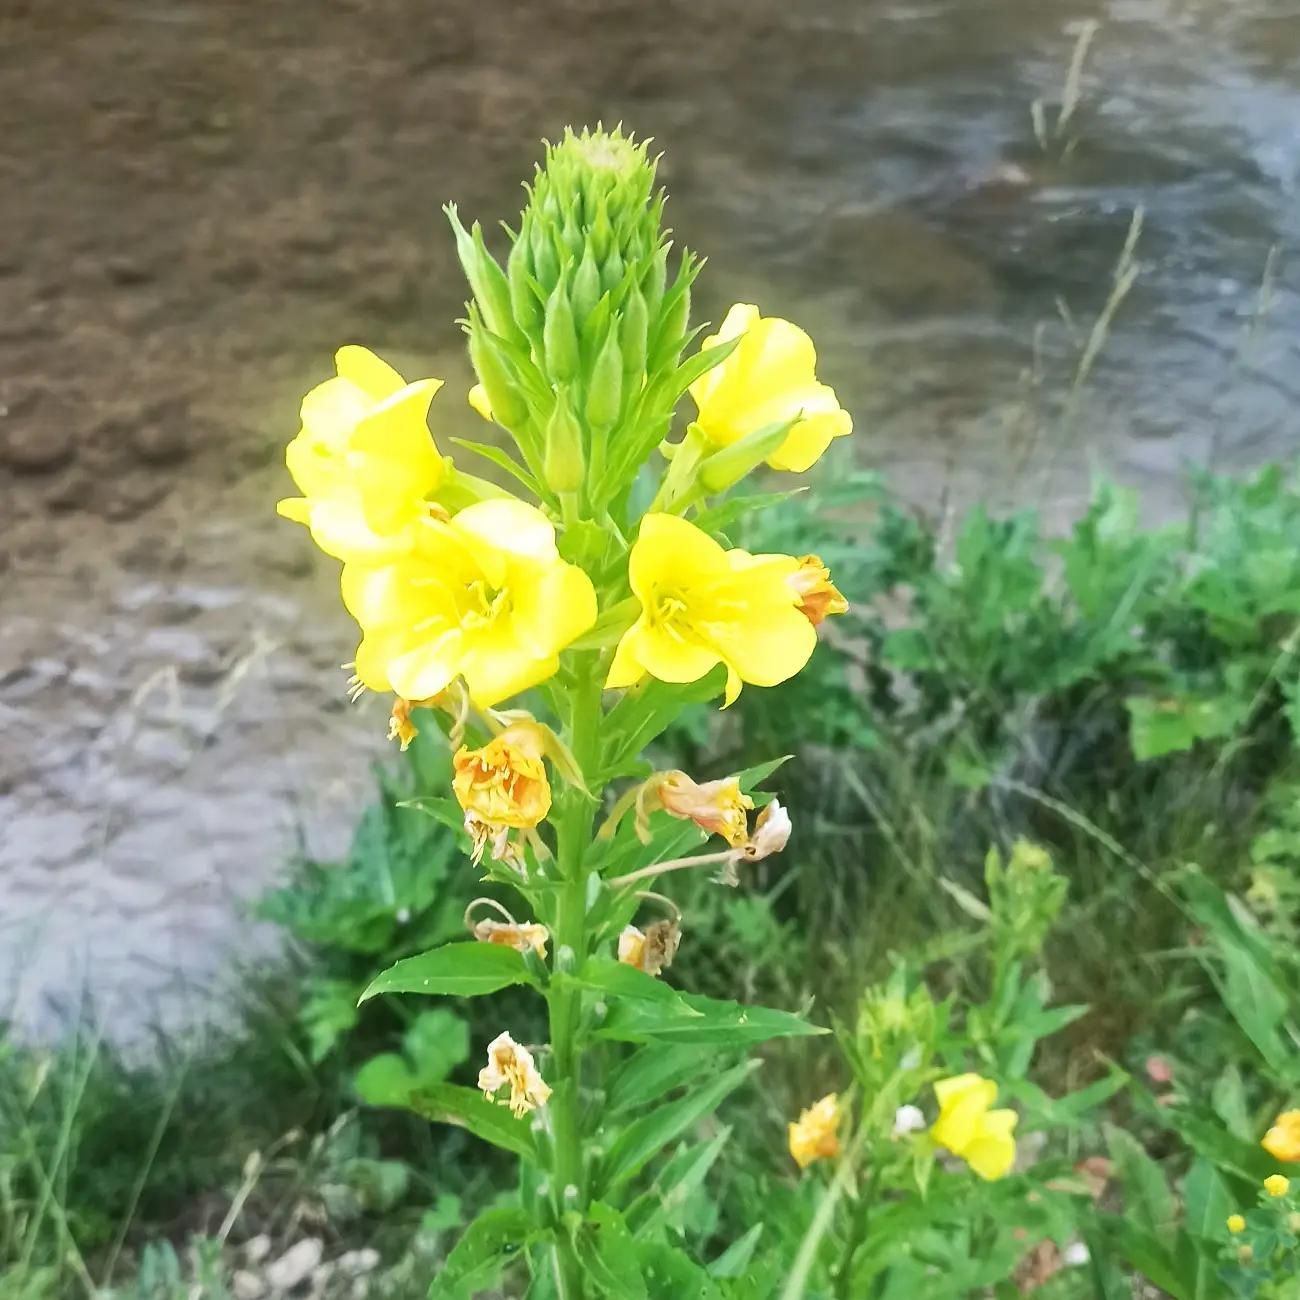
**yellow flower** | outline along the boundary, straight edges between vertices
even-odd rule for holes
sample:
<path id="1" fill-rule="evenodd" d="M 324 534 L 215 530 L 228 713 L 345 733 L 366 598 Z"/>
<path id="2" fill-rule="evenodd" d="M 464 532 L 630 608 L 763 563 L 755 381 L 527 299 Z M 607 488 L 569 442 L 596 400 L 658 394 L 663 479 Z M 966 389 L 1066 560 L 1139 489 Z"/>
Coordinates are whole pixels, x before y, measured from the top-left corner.
<path id="1" fill-rule="evenodd" d="M 1279 1115 L 1265 1136 L 1261 1144 L 1266 1151 L 1276 1159 L 1284 1163 L 1300 1162 L 1300 1110 L 1289 1110 Z"/>
<path id="2" fill-rule="evenodd" d="M 479 1072 L 478 1087 L 490 1100 L 505 1084 L 510 1086 L 510 1098 L 501 1104 L 508 1104 L 513 1114 L 520 1118 L 532 1110 L 544 1105 L 551 1094 L 551 1090 L 542 1079 L 528 1050 L 515 1042 L 508 1032 L 503 1032 L 488 1046 L 488 1065 Z"/>
<path id="3" fill-rule="evenodd" d="M 1010 1109 L 990 1110 L 997 1096 L 997 1084 L 972 1073 L 968 1073 L 935 1082 L 934 1088 L 940 1109 L 939 1117 L 931 1129 L 931 1137 L 936 1143 L 967 1162 L 978 1176 L 987 1180 L 995 1180 L 1007 1175 L 1015 1159 L 1014 1129 L 1018 1120 L 1016 1112 Z"/>
<path id="4" fill-rule="evenodd" d="M 317 386 L 304 398 L 301 409 L 302 428 L 286 449 L 287 468 L 303 495 L 278 502 L 279 514 L 308 526 L 318 547 L 338 559 L 374 562 L 400 554 L 411 546 L 414 525 L 434 509 L 423 499 L 440 485 L 446 469 L 425 424 L 429 406 L 442 381 L 426 379 L 407 384 L 398 372 L 364 347 L 346 346 L 336 354 L 337 376 Z"/>
<path id="5" fill-rule="evenodd" d="M 674 959 L 681 939 L 680 927 L 676 921 L 663 920 L 654 923 L 644 932 L 632 925 L 627 925 L 620 934 L 618 945 L 618 960 L 652 976 L 658 976 Z"/>
<path id="6" fill-rule="evenodd" d="M 489 919 L 483 919 L 475 923 L 472 931 L 477 941 L 510 947 L 520 952 L 525 952 L 531 948 L 540 958 L 545 958 L 550 933 L 545 926 L 535 923 L 502 922 Z"/>
<path id="7" fill-rule="evenodd" d="M 734 777 L 699 784 L 681 770 L 665 772 L 659 780 L 657 789 L 658 797 L 665 811 L 677 818 L 692 821 L 709 834 L 720 834 L 733 848 L 742 845 L 748 839 L 747 810 L 754 808 L 753 800 L 741 792 L 738 780 Z"/>
<path id="8" fill-rule="evenodd" d="M 644 517 L 629 559 L 630 584 L 642 607 L 640 616 L 619 643 L 605 686 L 631 687 L 648 674 L 663 681 L 681 683 L 696 681 L 721 662 L 727 667 L 725 704 L 731 704 L 740 693 L 742 682 L 769 687 L 790 678 L 804 666 L 816 645 L 816 631 L 798 609 L 799 598 L 789 581 L 799 562 L 786 555 L 751 555 L 741 550 L 727 550 L 695 525 L 674 515 L 655 513 Z"/>
<path id="9" fill-rule="evenodd" d="M 1235 1235 L 1244 1232 L 1246 1225 L 1244 1217 L 1240 1214 L 1231 1214 L 1226 1221 L 1226 1225 L 1229 1232 Z"/>
<path id="10" fill-rule="evenodd" d="M 1272 1174 L 1265 1179 L 1263 1185 L 1265 1191 L 1270 1197 L 1277 1198 L 1286 1196 L 1290 1188 L 1290 1180 L 1285 1176 L 1278 1174 Z"/>
<path id="11" fill-rule="evenodd" d="M 800 598 L 799 609 L 815 627 L 827 617 L 846 613 L 849 607 L 847 601 L 831 580 L 830 572 L 818 556 L 810 554 L 799 558 L 799 568 L 790 580 Z"/>
<path id="12" fill-rule="evenodd" d="M 475 706 L 486 708 L 551 676 L 558 668 L 558 652 L 591 627 L 596 617 L 596 596 L 585 572 L 559 558 L 552 525 L 538 509 L 516 500 L 494 499 L 470 506 L 448 521 L 422 519 L 411 552 L 380 566 L 345 565 L 342 580 L 343 599 L 365 634 L 356 654 L 356 676 L 365 687 L 415 700 L 436 696 L 457 676 L 463 677 Z"/>
<path id="13" fill-rule="evenodd" d="M 825 1096 L 812 1106 L 803 1110 L 797 1121 L 788 1124 L 788 1142 L 790 1153 L 802 1170 L 817 1159 L 836 1157 L 841 1151 L 837 1132 L 842 1116 L 837 1094 L 832 1093 Z"/>
<path id="14" fill-rule="evenodd" d="M 795 419 L 787 438 L 766 461 L 773 469 L 804 472 L 819 459 L 833 439 L 852 432 L 852 419 L 840 406 L 832 388 L 815 381 L 816 353 L 811 339 L 802 329 L 783 319 L 762 317 L 757 306 L 738 304 L 730 309 L 718 333 L 703 339 L 703 349 L 743 335 L 733 352 L 689 387 L 698 409 L 696 423 L 709 442 L 723 448 L 765 427 Z"/>

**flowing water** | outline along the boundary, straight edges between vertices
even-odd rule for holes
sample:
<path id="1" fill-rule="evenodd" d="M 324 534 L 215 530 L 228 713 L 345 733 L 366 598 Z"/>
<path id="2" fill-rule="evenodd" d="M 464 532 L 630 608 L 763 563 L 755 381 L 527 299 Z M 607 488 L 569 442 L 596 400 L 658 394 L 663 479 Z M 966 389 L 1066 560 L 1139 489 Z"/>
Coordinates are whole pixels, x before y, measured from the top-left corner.
<path id="1" fill-rule="evenodd" d="M 919 504 L 1036 502 L 1056 525 L 1076 510 L 1095 466 L 1139 486 L 1154 518 L 1179 511 L 1186 465 L 1247 466 L 1300 448 L 1300 283 L 1290 254 L 1300 229 L 1300 6 L 1280 0 L 782 0 L 550 0 L 545 4 L 359 0 L 333 5 L 10 0 L 0 16 L 0 968 L 16 1018 L 42 1029 L 86 1004 L 117 1034 L 206 1011 L 228 956 L 264 947 L 245 905 L 296 850 L 336 853 L 369 789 L 368 759 L 381 751 L 382 706 L 345 707 L 340 663 L 352 649 L 330 567 L 272 508 L 287 486 L 279 458 L 302 392 L 325 375 L 339 342 L 367 342 L 406 370 L 449 380 L 433 411 L 439 438 L 469 431 L 467 372 L 453 324 L 463 297 L 438 205 L 449 198 L 486 220 L 512 215 L 538 139 L 571 121 L 620 120 L 658 139 L 679 239 L 711 257 L 699 299 L 712 318 L 739 299 L 803 322 L 818 341 L 822 371 L 857 417 L 856 453 Z M 1070 395 L 1139 209 L 1128 287 L 1085 384 Z M 1076 78 L 1066 72 L 1091 22 L 1099 24 Z"/>

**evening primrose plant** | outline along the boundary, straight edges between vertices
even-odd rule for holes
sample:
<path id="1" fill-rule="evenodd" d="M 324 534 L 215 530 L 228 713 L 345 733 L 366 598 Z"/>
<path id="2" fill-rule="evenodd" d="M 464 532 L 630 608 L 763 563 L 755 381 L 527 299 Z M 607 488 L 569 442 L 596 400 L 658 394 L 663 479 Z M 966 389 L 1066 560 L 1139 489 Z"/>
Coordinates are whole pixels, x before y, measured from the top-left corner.
<path id="1" fill-rule="evenodd" d="M 715 781 L 653 768 L 644 751 L 690 704 L 775 685 L 799 673 L 815 650 L 818 624 L 848 607 L 817 556 L 751 553 L 730 544 L 725 527 L 778 495 L 722 498 L 759 466 L 798 475 L 853 426 L 831 389 L 817 379 L 814 344 L 798 326 L 740 304 L 697 349 L 690 290 L 701 265 L 688 251 L 673 259 L 648 148 L 617 131 L 594 130 L 549 146 L 501 262 L 488 249 L 482 229 L 447 210 L 471 293 L 464 326 L 478 382 L 466 398 L 492 429 L 457 449 L 492 464 L 507 487 L 466 472 L 430 436 L 426 419 L 440 382 L 405 378 L 365 347 L 342 347 L 334 376 L 309 392 L 286 460 L 300 493 L 279 506 L 342 565 L 342 598 L 361 629 L 350 687 L 392 698 L 391 736 L 405 747 L 424 726 L 443 730 L 454 751 L 450 786 L 417 805 L 464 836 L 466 874 L 481 872 L 482 893 L 465 914 L 469 937 L 396 962 L 363 995 L 484 996 L 509 988 L 533 993 L 545 1007 L 545 1036 L 506 1023 L 484 1044 L 477 1089 L 442 1083 L 412 1093 L 411 1104 L 520 1158 L 519 1198 L 487 1211 L 469 1227 L 433 1285 L 432 1296 L 470 1296 L 516 1259 L 527 1260 L 531 1297 L 709 1297 L 725 1286 L 668 1240 L 660 1208 L 678 1183 L 699 1182 L 717 1145 L 682 1146 L 645 1191 L 642 1173 L 746 1080 L 754 1064 L 737 1059 L 763 1041 L 823 1032 L 797 1015 L 676 992 L 662 977 L 691 927 L 671 897 L 677 872 L 706 871 L 726 885 L 743 885 L 748 865 L 783 850 L 793 828 L 789 812 L 756 787 L 780 765 L 779 757 Z"/>

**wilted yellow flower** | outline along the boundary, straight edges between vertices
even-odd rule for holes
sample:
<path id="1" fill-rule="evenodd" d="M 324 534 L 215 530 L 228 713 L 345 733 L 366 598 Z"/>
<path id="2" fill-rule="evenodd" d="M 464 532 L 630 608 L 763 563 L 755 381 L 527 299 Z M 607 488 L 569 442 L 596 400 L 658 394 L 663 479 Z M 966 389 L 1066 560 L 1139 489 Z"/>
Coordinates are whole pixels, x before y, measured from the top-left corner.
<path id="1" fill-rule="evenodd" d="M 659 779 L 657 786 L 658 799 L 665 811 L 677 818 L 692 821 L 707 833 L 721 835 L 733 848 L 743 844 L 748 837 L 747 810 L 754 808 L 753 800 L 741 791 L 738 780 L 733 777 L 698 784 L 680 769 L 665 772 Z"/>
<path id="2" fill-rule="evenodd" d="M 846 613 L 849 607 L 847 601 L 831 580 L 830 572 L 818 556 L 810 554 L 799 558 L 799 568 L 790 580 L 800 598 L 799 609 L 815 627 L 827 617 Z"/>
<path id="3" fill-rule="evenodd" d="M 439 697 L 421 700 L 408 700 L 398 696 L 391 707 L 388 740 L 399 740 L 401 749 L 404 753 L 419 733 L 411 717 L 412 711 L 417 708 L 435 708 L 440 702 Z"/>
<path id="4" fill-rule="evenodd" d="M 766 462 L 774 469 L 798 472 L 806 471 L 819 459 L 833 439 L 852 432 L 852 418 L 840 406 L 832 388 L 815 381 L 816 355 L 812 341 L 801 328 L 783 319 L 762 317 L 757 306 L 738 304 L 730 309 L 718 333 L 703 339 L 703 349 L 742 336 L 739 344 L 723 362 L 705 373 L 689 387 L 698 409 L 696 423 L 707 440 L 723 448 L 765 427 L 791 420 L 795 421 L 786 439 Z"/>
<path id="5" fill-rule="evenodd" d="M 464 810 L 475 814 L 491 824 L 520 828 L 535 827 L 547 814 L 551 805 L 551 791 L 544 764 L 542 742 L 535 728 L 525 723 L 511 727 L 479 749 L 471 750 L 462 745 L 453 758 L 453 792 Z"/>
<path id="6" fill-rule="evenodd" d="M 1278 1174 L 1274 1174 L 1267 1177 L 1262 1184 L 1269 1197 L 1278 1198 L 1286 1196 L 1290 1188 L 1290 1180 L 1285 1176 Z"/>
<path id="7" fill-rule="evenodd" d="M 697 680 L 721 662 L 727 666 L 725 704 L 733 703 L 744 683 L 771 687 L 791 677 L 805 665 L 816 645 L 816 631 L 798 609 L 799 598 L 789 581 L 799 562 L 785 555 L 752 555 L 742 550 L 727 550 L 697 526 L 668 513 L 646 514 L 629 559 L 630 586 L 642 605 L 640 617 L 620 640 L 605 686 L 627 688 L 648 674 L 663 681 L 683 683 Z"/>
<path id="8" fill-rule="evenodd" d="M 674 960 L 681 938 L 680 925 L 674 920 L 663 920 L 654 923 L 644 932 L 632 925 L 627 925 L 620 934 L 618 945 L 618 961 L 656 977 Z"/>
<path id="9" fill-rule="evenodd" d="M 972 1073 L 968 1073 L 935 1082 L 934 1089 L 941 1113 L 931 1129 L 931 1137 L 936 1143 L 967 1162 L 976 1174 L 985 1180 L 996 1180 L 1006 1175 L 1014 1164 L 1015 1150 L 1013 1132 L 1018 1120 L 1016 1112 L 1009 1109 L 991 1110 L 997 1095 L 997 1084 Z"/>
<path id="10" fill-rule="evenodd" d="M 788 811 L 774 797 L 762 810 L 756 820 L 753 833 L 743 847 L 745 857 L 752 861 L 758 861 L 781 851 L 786 847 L 792 830 L 792 822 Z"/>
<path id="11" fill-rule="evenodd" d="M 412 551 L 380 566 L 345 565 L 342 581 L 343 599 L 364 633 L 356 655 L 356 676 L 367 688 L 415 700 L 436 696 L 458 675 L 464 678 L 474 705 L 486 708 L 551 676 L 558 668 L 558 652 L 591 627 L 596 617 L 596 597 L 590 580 L 581 569 L 559 558 L 553 527 L 540 510 L 517 500 L 493 499 L 470 506 L 448 521 L 422 519 Z"/>
<path id="12" fill-rule="evenodd" d="M 545 958 L 550 931 L 544 926 L 536 923 L 503 922 L 485 918 L 475 923 L 472 932 L 478 941 L 510 947 L 520 952 L 525 952 L 531 948 L 540 958 Z"/>
<path id="13" fill-rule="evenodd" d="M 502 1032 L 488 1047 L 488 1065 L 479 1072 L 478 1087 L 490 1100 L 505 1084 L 510 1086 L 510 1098 L 501 1104 L 508 1104 L 513 1114 L 520 1118 L 532 1110 L 545 1105 L 552 1092 L 542 1079 L 528 1050 L 515 1042 L 508 1032 Z"/>
<path id="14" fill-rule="evenodd" d="M 838 1096 L 833 1093 L 825 1096 L 812 1106 L 803 1110 L 797 1121 L 788 1124 L 788 1142 L 790 1153 L 802 1170 L 816 1159 L 836 1157 L 841 1152 L 838 1130 L 842 1117 Z"/>
<path id="15" fill-rule="evenodd" d="M 1242 1215 L 1235 1213 L 1227 1217 L 1226 1225 L 1229 1232 L 1235 1235 L 1244 1232 L 1246 1225 L 1246 1221 Z"/>
<path id="16" fill-rule="evenodd" d="M 408 385 L 397 371 L 364 347 L 348 346 L 336 353 L 337 375 L 308 392 L 301 407 L 302 428 L 286 449 L 286 465 L 303 496 L 283 499 L 278 505 L 279 514 L 308 526 L 318 547 L 344 561 L 381 561 L 409 549 L 415 524 L 432 510 L 424 498 L 440 484 L 446 471 L 425 422 L 429 406 L 442 381 L 427 378 Z"/>
<path id="17" fill-rule="evenodd" d="M 1266 1151 L 1276 1159 L 1284 1163 L 1300 1162 L 1300 1110 L 1289 1110 L 1279 1115 L 1263 1139 L 1261 1144 Z"/>

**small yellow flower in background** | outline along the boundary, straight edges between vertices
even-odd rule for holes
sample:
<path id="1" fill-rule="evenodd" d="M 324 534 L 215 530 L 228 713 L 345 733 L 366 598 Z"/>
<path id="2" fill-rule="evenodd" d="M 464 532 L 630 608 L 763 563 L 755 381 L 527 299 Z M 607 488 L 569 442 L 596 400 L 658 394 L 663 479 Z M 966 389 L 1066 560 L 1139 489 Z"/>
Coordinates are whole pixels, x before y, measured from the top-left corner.
<path id="1" fill-rule="evenodd" d="M 673 920 L 664 920 L 653 923 L 644 933 L 634 925 L 627 925 L 619 936 L 617 955 L 619 962 L 630 965 L 652 976 L 658 976 L 666 968 L 672 964 L 680 944 L 681 933 L 679 924 Z"/>
<path id="2" fill-rule="evenodd" d="M 494 418 L 492 408 L 485 389 L 481 383 L 475 383 L 468 392 L 467 399 L 469 404 L 485 421 L 492 422 Z"/>
<path id="3" fill-rule="evenodd" d="M 968 1073 L 935 1082 L 934 1087 L 941 1113 L 931 1129 L 931 1136 L 935 1143 L 964 1160 L 978 1176 L 986 1180 L 1000 1179 L 1010 1171 L 1015 1159 L 1015 1143 L 1012 1135 L 1018 1120 L 1016 1112 L 1010 1109 L 990 1110 L 997 1097 L 997 1084 L 972 1073 Z"/>
<path id="4" fill-rule="evenodd" d="M 748 839 L 747 811 L 753 808 L 753 800 L 741 792 L 738 780 L 733 777 L 698 784 L 680 769 L 665 772 L 659 779 L 657 787 L 658 800 L 669 814 L 680 819 L 692 821 L 707 833 L 720 835 L 733 847 L 738 847 Z"/>
<path id="5" fill-rule="evenodd" d="M 788 1124 L 788 1142 L 790 1153 L 801 1169 L 818 1159 L 835 1157 L 841 1152 L 838 1131 L 842 1116 L 838 1095 L 833 1093 L 825 1096 L 810 1107 L 803 1110 L 797 1121 Z"/>
<path id="6" fill-rule="evenodd" d="M 1286 1196 L 1290 1188 L 1290 1180 L 1281 1174 L 1274 1174 L 1267 1177 L 1262 1184 L 1269 1197 L 1278 1198 Z"/>
<path id="7" fill-rule="evenodd" d="M 1233 1214 L 1227 1217 L 1226 1224 L 1227 1230 L 1234 1235 L 1244 1232 L 1246 1224 L 1244 1217 L 1240 1214 Z"/>
<path id="8" fill-rule="evenodd" d="M 414 524 L 433 510 L 424 498 L 438 487 L 446 472 L 425 422 L 429 406 L 442 381 L 429 378 L 408 384 L 397 371 L 364 347 L 348 346 L 336 353 L 337 375 L 308 392 L 301 407 L 302 428 L 286 449 L 286 466 L 303 495 L 278 502 L 280 515 L 308 526 L 315 542 L 324 552 L 343 560 L 378 561 L 401 553 L 411 546 Z"/>
<path id="9" fill-rule="evenodd" d="M 644 518 L 629 560 L 630 586 L 642 605 L 641 615 L 620 641 L 605 686 L 612 688 L 633 686 L 647 675 L 669 683 L 695 682 L 721 662 L 727 667 L 725 704 L 730 705 L 739 694 L 743 683 L 770 687 L 790 678 L 806 664 L 816 645 L 816 631 L 799 609 L 799 597 L 789 580 L 798 568 L 798 561 L 786 555 L 752 555 L 742 550 L 727 550 L 696 525 L 674 515 L 653 512 Z"/>
<path id="10" fill-rule="evenodd" d="M 463 676 L 474 705 L 485 709 L 552 676 L 558 668 L 558 653 L 596 622 L 596 596 L 590 580 L 581 569 L 559 558 L 553 527 L 541 511 L 518 500 L 494 499 L 469 506 L 449 520 L 422 519 L 410 552 L 379 566 L 345 565 L 342 580 L 343 600 L 364 633 L 355 659 L 357 679 L 367 688 L 417 701 L 438 695 L 456 676 Z"/>
<path id="11" fill-rule="evenodd" d="M 830 572 L 818 556 L 810 554 L 799 558 L 799 568 L 789 581 L 800 597 L 799 610 L 816 628 L 829 616 L 841 615 L 847 612 L 849 607 L 847 601 L 831 580 Z"/>
<path id="12" fill-rule="evenodd" d="M 478 1087 L 490 1100 L 503 1086 L 510 1085 L 510 1096 L 500 1104 L 508 1104 L 513 1114 L 519 1119 L 532 1110 L 545 1105 L 551 1094 L 551 1090 L 537 1071 L 532 1055 L 527 1049 L 516 1043 L 508 1032 L 503 1032 L 488 1045 L 488 1065 L 478 1074 Z"/>
<path id="13" fill-rule="evenodd" d="M 696 424 L 710 443 L 723 448 L 765 427 L 791 420 L 795 421 L 785 441 L 766 461 L 773 469 L 800 472 L 810 469 L 835 438 L 852 433 L 852 418 L 840 406 L 833 389 L 815 380 L 816 354 L 812 341 L 801 328 L 783 319 L 762 317 L 757 306 L 738 304 L 730 309 L 718 333 L 704 338 L 702 349 L 742 336 L 733 353 L 690 385 L 698 410 Z"/>
<path id="14" fill-rule="evenodd" d="M 1279 1115 L 1263 1139 L 1261 1144 L 1266 1151 L 1276 1159 L 1284 1163 L 1300 1162 L 1300 1110 L 1289 1110 Z"/>
<path id="15" fill-rule="evenodd" d="M 490 919 L 484 919 L 475 923 L 472 932 L 478 941 L 510 947 L 520 952 L 525 952 L 531 948 L 540 958 L 545 958 L 549 936 L 548 928 L 538 923 L 503 922 Z"/>

